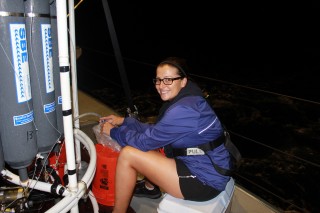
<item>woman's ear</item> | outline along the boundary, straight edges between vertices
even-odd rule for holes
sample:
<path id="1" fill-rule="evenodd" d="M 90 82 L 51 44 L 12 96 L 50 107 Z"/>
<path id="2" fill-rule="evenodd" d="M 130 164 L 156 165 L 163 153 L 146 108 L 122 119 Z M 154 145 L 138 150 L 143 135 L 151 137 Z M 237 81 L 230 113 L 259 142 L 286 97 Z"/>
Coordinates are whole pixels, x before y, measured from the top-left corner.
<path id="1" fill-rule="evenodd" d="M 182 79 L 181 82 L 181 86 L 182 88 L 186 86 L 188 79 L 186 77 Z"/>

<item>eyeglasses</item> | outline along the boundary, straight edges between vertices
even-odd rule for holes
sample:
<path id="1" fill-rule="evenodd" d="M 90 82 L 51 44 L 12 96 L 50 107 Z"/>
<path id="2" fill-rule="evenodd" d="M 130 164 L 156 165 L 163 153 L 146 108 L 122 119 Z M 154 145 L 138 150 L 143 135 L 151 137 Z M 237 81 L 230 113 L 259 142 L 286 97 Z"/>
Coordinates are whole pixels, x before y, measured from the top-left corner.
<path id="1" fill-rule="evenodd" d="M 162 78 L 164 79 L 157 78 L 153 79 L 153 83 L 156 85 L 160 85 L 162 81 L 165 85 L 170 85 L 174 82 L 173 81 L 184 78 L 180 76 L 181 77 L 171 78 Z"/>

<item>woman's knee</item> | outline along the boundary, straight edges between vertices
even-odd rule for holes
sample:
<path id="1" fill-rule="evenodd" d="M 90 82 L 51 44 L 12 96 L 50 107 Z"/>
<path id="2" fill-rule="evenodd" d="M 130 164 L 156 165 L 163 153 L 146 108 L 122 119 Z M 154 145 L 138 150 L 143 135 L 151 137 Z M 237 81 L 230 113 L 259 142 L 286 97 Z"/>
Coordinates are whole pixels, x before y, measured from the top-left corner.
<path id="1" fill-rule="evenodd" d="M 136 152 L 137 152 L 141 151 L 133 147 L 129 146 L 126 146 L 122 148 L 119 154 L 118 161 L 120 160 L 121 161 L 131 161 L 133 159 L 136 154 Z"/>

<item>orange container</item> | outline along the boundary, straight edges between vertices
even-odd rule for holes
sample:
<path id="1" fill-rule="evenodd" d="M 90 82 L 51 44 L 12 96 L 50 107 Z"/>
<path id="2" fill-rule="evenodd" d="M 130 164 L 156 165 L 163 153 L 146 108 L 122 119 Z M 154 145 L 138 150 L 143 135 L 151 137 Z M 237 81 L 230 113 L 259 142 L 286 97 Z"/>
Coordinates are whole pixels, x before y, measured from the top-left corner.
<path id="1" fill-rule="evenodd" d="M 92 187 L 92 191 L 95 196 L 98 203 L 103 205 L 110 206 L 114 206 L 115 194 L 115 174 L 117 161 L 119 154 L 118 152 L 114 151 L 110 148 L 102 145 L 103 144 L 96 144 L 97 162 L 96 172 L 93 181 Z"/>

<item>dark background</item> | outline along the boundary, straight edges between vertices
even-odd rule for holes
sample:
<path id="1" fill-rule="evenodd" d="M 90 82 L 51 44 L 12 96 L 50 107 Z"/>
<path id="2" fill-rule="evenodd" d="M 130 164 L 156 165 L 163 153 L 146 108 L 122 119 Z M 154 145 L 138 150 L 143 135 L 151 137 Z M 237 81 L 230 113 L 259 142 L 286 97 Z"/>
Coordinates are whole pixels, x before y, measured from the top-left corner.
<path id="1" fill-rule="evenodd" d="M 169 56 L 179 56 L 187 59 L 191 68 L 191 74 L 209 77 L 210 81 L 202 82 L 201 86 L 210 94 L 209 99 L 220 119 L 230 130 L 232 138 L 242 153 L 244 161 L 239 170 L 236 177 L 237 182 L 274 205 L 288 211 L 303 212 L 319 212 L 318 195 L 320 189 L 317 181 L 320 177 L 320 142 L 319 133 L 320 129 L 319 92 L 320 87 L 318 75 L 320 67 L 319 61 L 320 53 L 318 25 L 319 21 L 318 15 L 319 3 L 313 2 L 283 3 L 268 1 L 249 2 L 171 1 L 166 0 L 142 2 L 113 0 L 108 1 L 127 78 L 126 85 L 130 86 L 134 103 L 143 117 L 156 116 L 161 103 L 151 80 L 154 76 L 156 63 Z M 76 11 L 76 44 L 82 48 L 82 54 L 77 61 L 78 81 L 79 88 L 121 112 L 125 111 L 128 105 L 123 89 L 123 85 L 110 36 L 101 0 L 85 0 Z M 267 190 L 278 197 L 277 199 L 265 193 Z"/>
<path id="2" fill-rule="evenodd" d="M 179 56 L 187 58 L 193 73 L 198 74 L 202 73 L 225 80 L 252 85 L 259 85 L 275 91 L 303 98 L 320 99 L 314 91 L 319 89 L 319 84 L 316 76 L 320 69 L 319 62 L 320 53 L 317 10 L 318 12 L 320 4 L 315 2 L 283 3 L 269 1 L 249 2 L 218 2 L 203 1 L 199 2 L 177 1 L 113 1 L 108 2 L 122 56 L 128 58 L 152 64 L 156 64 L 164 58 L 170 56 Z M 114 53 L 101 0 L 86 0 L 76 9 L 76 32 L 77 44 L 83 47 L 94 47 L 110 54 Z M 127 65 L 126 69 L 129 74 L 133 72 L 135 77 L 140 78 L 144 73 Z"/>

